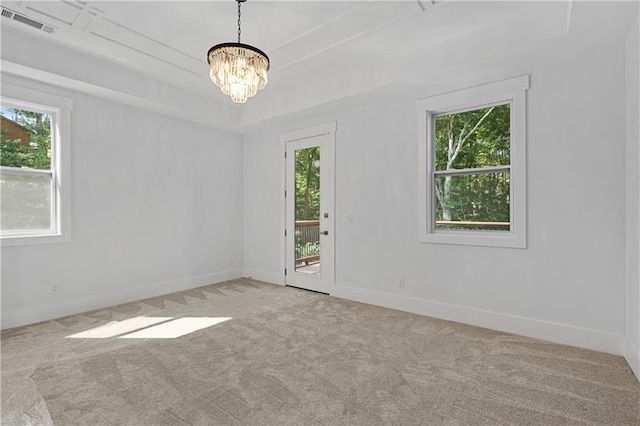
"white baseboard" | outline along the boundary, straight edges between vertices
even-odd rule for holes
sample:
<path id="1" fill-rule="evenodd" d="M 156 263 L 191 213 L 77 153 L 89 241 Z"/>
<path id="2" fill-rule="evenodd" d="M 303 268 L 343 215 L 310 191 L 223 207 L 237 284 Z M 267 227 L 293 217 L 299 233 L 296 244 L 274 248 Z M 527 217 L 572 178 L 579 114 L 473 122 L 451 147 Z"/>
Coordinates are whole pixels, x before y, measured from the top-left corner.
<path id="1" fill-rule="evenodd" d="M 427 316 L 515 334 L 567 345 L 574 346 L 619 355 L 623 354 L 623 336 L 595 330 L 498 313 L 461 306 L 447 304 L 420 299 L 373 291 L 347 286 L 336 285 L 331 292 L 332 296 L 360 302 Z"/>
<path id="2" fill-rule="evenodd" d="M 243 271 L 243 276 L 245 277 L 254 279 L 259 281 L 263 281 L 268 283 L 280 285 L 284 285 L 284 277 L 278 274 L 273 272 L 254 269 L 249 268 L 245 268 Z"/>
<path id="3" fill-rule="evenodd" d="M 640 380 L 640 349 L 636 347 L 631 341 L 628 336 L 625 336 L 624 343 L 624 355 L 625 359 L 634 373 L 639 382 Z"/>
<path id="4" fill-rule="evenodd" d="M 6 329 L 53 319 L 115 305 L 185 290 L 239 278 L 243 276 L 241 269 L 236 269 L 175 280 L 137 287 L 133 286 L 124 289 L 98 294 L 88 297 L 62 301 L 64 302 L 44 304 L 15 310 L 3 310 L 1 314 L 1 328 Z"/>

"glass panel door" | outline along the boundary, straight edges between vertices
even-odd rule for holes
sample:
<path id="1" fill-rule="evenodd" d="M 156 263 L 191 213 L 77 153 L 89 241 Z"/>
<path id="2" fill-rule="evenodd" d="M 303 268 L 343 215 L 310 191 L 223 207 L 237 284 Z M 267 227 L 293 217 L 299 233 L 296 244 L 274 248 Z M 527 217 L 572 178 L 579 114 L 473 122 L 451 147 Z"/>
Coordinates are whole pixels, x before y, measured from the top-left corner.
<path id="1" fill-rule="evenodd" d="M 286 260 L 286 273 L 285 280 L 287 285 L 325 293 L 329 293 L 334 277 L 334 238 L 332 170 L 330 159 L 331 147 L 331 139 L 328 134 L 292 141 L 286 143 Z"/>

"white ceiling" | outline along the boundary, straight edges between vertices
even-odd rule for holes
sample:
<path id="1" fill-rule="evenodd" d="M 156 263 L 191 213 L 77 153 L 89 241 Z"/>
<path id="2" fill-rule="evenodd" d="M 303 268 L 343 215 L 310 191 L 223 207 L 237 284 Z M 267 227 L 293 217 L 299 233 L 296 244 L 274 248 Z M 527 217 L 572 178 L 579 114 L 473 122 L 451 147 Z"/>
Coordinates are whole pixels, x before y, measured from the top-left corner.
<path id="1" fill-rule="evenodd" d="M 276 114 L 332 101 L 338 96 L 354 96 L 404 82 L 418 74 L 434 78 L 456 68 L 475 64 L 486 66 L 561 42 L 603 43 L 623 36 L 638 12 L 638 1 L 624 2 L 453 1 L 409 0 L 381 1 L 282 1 L 250 0 L 242 4 L 242 42 L 254 45 L 267 53 L 271 60 L 268 87 L 245 105 L 234 105 L 209 81 L 206 53 L 213 44 L 237 40 L 237 6 L 234 0 L 202 1 L 63 1 L 3 1 L 1 6 L 57 28 L 55 34 L 46 34 L 3 17 L 1 23 L 83 51 L 134 69 L 151 77 L 233 108 L 246 108 L 249 116 L 260 106 L 286 104 Z M 311 103 L 311 95 L 318 99 Z"/>

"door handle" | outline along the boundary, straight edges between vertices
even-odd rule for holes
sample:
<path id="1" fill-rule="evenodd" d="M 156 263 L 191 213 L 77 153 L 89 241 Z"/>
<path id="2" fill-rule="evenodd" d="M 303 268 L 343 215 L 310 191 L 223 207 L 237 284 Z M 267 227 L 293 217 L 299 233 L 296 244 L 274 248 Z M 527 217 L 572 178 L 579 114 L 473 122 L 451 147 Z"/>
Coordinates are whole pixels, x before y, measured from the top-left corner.
<path id="1" fill-rule="evenodd" d="M 329 231 L 320 231 L 320 234 L 327 236 L 329 233 Z"/>

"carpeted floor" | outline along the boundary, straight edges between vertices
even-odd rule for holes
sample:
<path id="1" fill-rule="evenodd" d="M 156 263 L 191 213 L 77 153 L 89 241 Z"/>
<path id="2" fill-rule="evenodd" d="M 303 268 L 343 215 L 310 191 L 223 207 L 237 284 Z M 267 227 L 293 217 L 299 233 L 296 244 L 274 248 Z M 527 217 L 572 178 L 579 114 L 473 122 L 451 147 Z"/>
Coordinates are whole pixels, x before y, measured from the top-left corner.
<path id="1" fill-rule="evenodd" d="M 2 425 L 71 425 L 374 425 L 383 424 L 412 425 L 557 425 L 574 424 L 601 425 L 640 425 L 640 387 L 623 358 L 357 303 L 299 290 L 242 279 L 108 308 L 1 332 Z M 163 317 L 166 324 L 172 318 L 202 317 L 231 319 L 177 338 L 119 338 L 128 333 L 102 338 L 70 338 L 66 336 L 137 317 Z"/>

